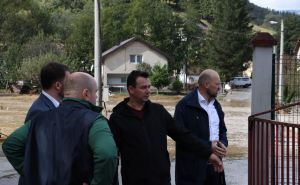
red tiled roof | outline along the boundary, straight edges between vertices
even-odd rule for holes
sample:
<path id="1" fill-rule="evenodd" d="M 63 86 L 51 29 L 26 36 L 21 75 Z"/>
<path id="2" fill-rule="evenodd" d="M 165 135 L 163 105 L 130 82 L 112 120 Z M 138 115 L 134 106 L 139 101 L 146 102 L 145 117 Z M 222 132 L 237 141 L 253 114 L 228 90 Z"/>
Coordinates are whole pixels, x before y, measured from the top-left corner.
<path id="1" fill-rule="evenodd" d="M 277 45 L 277 41 L 273 38 L 273 36 L 266 32 L 258 32 L 258 34 L 257 32 L 252 40 L 252 44 L 256 47 L 258 46 L 265 47 Z"/>

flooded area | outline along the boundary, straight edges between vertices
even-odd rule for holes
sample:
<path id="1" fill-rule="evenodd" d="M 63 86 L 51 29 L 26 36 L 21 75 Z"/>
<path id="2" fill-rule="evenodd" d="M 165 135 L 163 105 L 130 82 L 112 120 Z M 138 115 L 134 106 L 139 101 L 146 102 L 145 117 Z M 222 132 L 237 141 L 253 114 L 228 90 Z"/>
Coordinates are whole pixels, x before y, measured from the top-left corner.
<path id="1" fill-rule="evenodd" d="M 225 114 L 225 122 L 227 127 L 227 131 L 229 143 L 229 157 L 246 156 L 247 152 L 248 140 L 248 117 L 251 113 L 251 88 L 247 88 L 245 89 L 240 89 L 232 92 L 232 94 L 228 94 L 224 98 L 221 103 Z"/>
<path id="2" fill-rule="evenodd" d="M 251 97 L 251 88 L 247 88 L 241 89 L 234 90 L 224 97 L 220 97 L 220 102 L 225 113 L 225 122 L 228 130 L 229 150 L 228 156 L 224 159 L 224 163 L 227 185 L 243 185 L 247 184 L 247 152 L 248 136 L 247 132 L 248 126 L 248 116 L 250 115 Z M 11 132 L 22 124 L 27 110 L 30 105 L 38 96 L 23 96 L 1 97 L 0 95 L 0 117 L 1 115 L 0 125 L 1 131 L 6 134 L 10 134 Z M 15 170 L 13 169 L 4 156 L 0 148 L 0 185 L 16 185 L 18 181 L 18 176 Z M 173 115 L 174 113 L 176 103 L 184 96 L 152 96 L 150 100 L 163 104 L 168 111 Z M 106 116 L 109 117 L 112 109 L 116 104 L 124 99 L 127 95 L 118 95 L 110 97 L 110 102 L 106 103 L 107 112 Z M 174 180 L 174 170 L 175 164 L 174 159 L 175 155 L 175 143 L 169 138 L 168 145 L 168 149 L 170 153 L 172 161 L 171 169 L 172 179 L 172 185 L 175 185 Z"/>

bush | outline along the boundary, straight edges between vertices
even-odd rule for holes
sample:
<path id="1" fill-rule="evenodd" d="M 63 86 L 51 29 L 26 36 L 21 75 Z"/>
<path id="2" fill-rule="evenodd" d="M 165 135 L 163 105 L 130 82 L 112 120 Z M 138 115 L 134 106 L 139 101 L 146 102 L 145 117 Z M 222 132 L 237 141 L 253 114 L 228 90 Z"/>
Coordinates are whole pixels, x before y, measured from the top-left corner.
<path id="1" fill-rule="evenodd" d="M 51 62 L 56 62 L 65 63 L 65 57 L 56 55 L 57 54 L 50 53 L 46 53 L 48 54 L 41 55 L 36 57 L 28 58 L 23 59 L 22 65 L 18 71 L 19 76 L 19 80 L 21 80 L 30 81 L 34 83 L 38 83 L 39 81 L 39 75 L 42 67 L 48 63 Z"/>
<path id="2" fill-rule="evenodd" d="M 136 68 L 137 68 L 137 70 L 143 71 L 148 73 L 150 76 L 152 68 L 150 64 L 146 63 L 143 62 L 143 63 L 138 64 Z"/>
<path id="3" fill-rule="evenodd" d="M 183 84 L 177 77 L 176 79 L 173 83 L 172 86 L 172 90 L 176 92 L 178 95 L 180 93 L 183 88 Z"/>
<path id="4" fill-rule="evenodd" d="M 150 78 L 152 85 L 158 89 L 156 90 L 159 90 L 164 87 L 169 85 L 170 83 L 170 77 L 168 71 L 167 65 L 161 66 L 157 64 L 153 66 Z"/>

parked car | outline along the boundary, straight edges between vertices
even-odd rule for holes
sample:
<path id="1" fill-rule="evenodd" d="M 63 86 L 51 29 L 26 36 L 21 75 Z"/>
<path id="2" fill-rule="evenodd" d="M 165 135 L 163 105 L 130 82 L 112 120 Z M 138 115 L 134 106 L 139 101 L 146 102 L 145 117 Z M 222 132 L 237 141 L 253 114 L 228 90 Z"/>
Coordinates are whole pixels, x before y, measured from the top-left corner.
<path id="1" fill-rule="evenodd" d="M 243 87 L 247 88 L 247 87 L 251 86 L 252 82 L 251 78 L 249 77 L 234 77 L 233 80 L 230 81 L 231 87 Z"/>

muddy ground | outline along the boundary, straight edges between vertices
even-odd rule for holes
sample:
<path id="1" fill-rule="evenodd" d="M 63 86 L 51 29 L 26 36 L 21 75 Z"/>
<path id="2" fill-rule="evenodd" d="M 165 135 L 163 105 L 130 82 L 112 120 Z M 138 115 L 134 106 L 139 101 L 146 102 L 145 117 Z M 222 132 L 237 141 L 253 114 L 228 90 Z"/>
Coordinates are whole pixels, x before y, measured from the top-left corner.
<path id="1" fill-rule="evenodd" d="M 225 164 L 225 169 L 227 185 L 240 185 L 247 184 L 247 119 L 250 114 L 251 92 L 251 88 L 246 89 L 240 89 L 232 91 L 232 93 L 220 98 L 221 103 L 225 114 L 225 121 L 228 131 L 229 149 L 229 153 L 224 162 Z M 32 102 L 38 97 L 34 95 L 33 96 L 25 95 L 22 96 L 18 95 L 0 95 L 0 126 L 1 132 L 8 135 L 9 134 L 23 123 L 27 111 Z M 3 156 L 0 149 L 0 185 L 12 185 L 17 184 L 17 179 L 18 177 L 15 172 Z M 150 98 L 153 102 L 157 102 L 164 105 L 168 111 L 172 114 L 174 113 L 174 107 L 178 101 L 183 97 L 181 96 L 160 96 L 154 95 Z M 126 97 L 126 95 L 115 95 L 110 97 L 110 101 L 106 103 L 106 110 L 104 113 L 108 118 L 112 109 L 115 105 Z M 170 158 L 174 161 L 175 155 L 175 144 L 170 138 L 168 144 L 168 149 L 170 153 Z M 172 167 L 171 171 L 172 177 L 172 184 L 174 184 L 174 162 L 172 162 Z"/>

